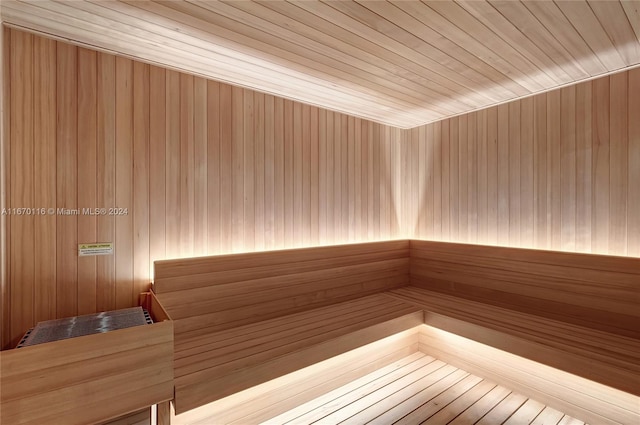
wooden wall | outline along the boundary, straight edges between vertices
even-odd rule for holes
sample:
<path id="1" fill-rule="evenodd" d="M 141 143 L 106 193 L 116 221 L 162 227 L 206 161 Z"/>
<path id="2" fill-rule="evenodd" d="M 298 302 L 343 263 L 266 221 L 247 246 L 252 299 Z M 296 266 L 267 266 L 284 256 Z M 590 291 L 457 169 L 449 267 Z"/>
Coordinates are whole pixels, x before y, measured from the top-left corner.
<path id="1" fill-rule="evenodd" d="M 433 240 L 631 256 L 640 256 L 640 95 L 640 69 L 636 69 L 409 130 L 402 154 L 403 184 L 419 196 L 409 199 L 405 209 L 413 237 Z"/>
<path id="2" fill-rule="evenodd" d="M 640 256 L 640 107 L 640 76 L 638 69 L 409 130 L 396 129 L 276 97 L 7 29 L 3 33 L 4 102 L 6 106 L 3 180 L 8 208 L 127 208 L 126 216 L 59 215 L 4 216 L 8 277 L 2 288 L 2 346 L 6 348 L 37 321 L 129 306 L 149 283 L 153 260 L 180 257 L 413 237 L 426 239 L 621 255 Z M 114 256 L 77 257 L 78 242 L 115 242 Z"/>
<path id="3" fill-rule="evenodd" d="M 9 312 L 5 303 L 8 299 L 7 295 L 8 287 L 8 263 L 7 234 L 7 217 L 1 213 L 2 209 L 6 208 L 7 204 L 7 187 L 9 147 L 8 132 L 8 120 L 6 119 L 9 110 L 5 95 L 9 93 L 9 87 L 8 80 L 3 77 L 8 74 L 7 62 L 5 59 L 5 54 L 8 50 L 7 42 L 5 44 L 5 30 L 2 24 L 2 14 L 0 13 L 0 350 L 6 335 L 8 335 Z"/>
<path id="4" fill-rule="evenodd" d="M 37 321 L 136 305 L 138 293 L 148 288 L 153 260 L 191 256 L 390 239 L 404 236 L 399 225 L 400 187 L 400 130 L 310 106 L 43 38 L 15 30 L 5 31 L 11 92 L 9 192 L 9 207 L 66 208 L 127 208 L 127 214 L 114 216 L 66 215 L 56 214 L 8 216 L 10 285 L 4 306 L 11 309 L 3 346 L 14 342 Z M 115 242 L 115 254 L 111 256 L 77 257 L 77 243 Z"/>

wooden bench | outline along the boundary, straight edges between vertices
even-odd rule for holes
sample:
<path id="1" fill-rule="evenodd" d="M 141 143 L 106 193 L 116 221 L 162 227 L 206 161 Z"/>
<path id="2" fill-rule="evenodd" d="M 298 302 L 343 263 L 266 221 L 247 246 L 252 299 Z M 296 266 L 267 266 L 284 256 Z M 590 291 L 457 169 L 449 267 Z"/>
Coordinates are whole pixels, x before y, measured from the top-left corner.
<path id="1" fill-rule="evenodd" d="M 440 338 L 436 328 L 467 338 L 622 391 L 608 398 L 606 387 L 549 371 L 549 378 L 538 379 L 538 389 L 531 395 L 583 417 L 592 417 L 596 423 L 632 423 L 640 420 L 640 339 L 640 259 L 634 258 L 469 245 L 413 240 L 411 244 L 410 286 L 389 291 L 394 297 L 425 309 L 425 323 L 433 328 L 423 331 L 420 348 L 424 351 L 477 373 L 486 373 L 493 367 L 490 377 L 496 379 L 508 375 L 506 362 L 491 364 L 486 353 L 480 356 L 467 344 L 456 345 L 451 338 Z M 523 372 L 522 377 L 511 375 L 507 383 L 512 387 L 520 385 L 531 387 L 536 371 L 527 375 Z M 518 376 L 520 364 L 516 360 L 513 373 Z M 569 401 L 581 392 L 586 398 Z"/>
<path id="2" fill-rule="evenodd" d="M 423 314 L 420 308 L 379 293 L 409 284 L 409 244 L 407 240 L 243 254 L 155 262 L 154 291 L 174 323 L 175 335 L 175 410 L 178 414 L 264 382 L 422 324 Z"/>
<path id="3" fill-rule="evenodd" d="M 420 325 L 419 348 L 430 354 L 593 423 L 632 423 L 640 419 L 640 294 L 640 259 L 412 240 L 383 242 L 219 256 L 156 262 L 155 292 L 175 326 L 175 412 L 179 414 L 309 366 L 402 331 Z"/>

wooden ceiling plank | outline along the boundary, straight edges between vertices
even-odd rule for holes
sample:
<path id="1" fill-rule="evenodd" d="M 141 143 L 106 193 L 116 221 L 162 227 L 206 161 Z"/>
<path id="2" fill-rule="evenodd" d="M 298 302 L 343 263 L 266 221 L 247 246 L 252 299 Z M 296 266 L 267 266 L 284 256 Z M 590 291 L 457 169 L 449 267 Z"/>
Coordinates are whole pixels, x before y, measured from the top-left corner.
<path id="1" fill-rule="evenodd" d="M 322 41 L 322 44 L 332 48 L 346 55 L 348 60 L 366 59 L 366 62 L 385 70 L 389 70 L 392 78 L 400 77 L 409 82 L 408 85 L 398 78 L 398 83 L 402 83 L 403 87 L 410 88 L 412 84 L 420 84 L 423 90 L 438 90 L 441 86 L 434 81 L 431 75 L 434 71 L 416 62 L 408 61 L 394 52 L 375 44 L 367 39 L 350 32 L 328 20 L 320 19 L 303 8 L 301 3 L 274 2 L 274 1 L 255 3 L 231 1 L 226 3 L 236 8 L 240 8 L 258 17 L 274 22 L 279 28 L 284 27 L 307 39 Z M 470 89 L 469 87 L 451 77 L 449 72 L 449 78 L 460 86 Z M 296 39 L 296 43 L 302 43 L 306 47 L 302 42 Z M 413 90 L 420 90 L 419 86 Z"/>
<path id="2" fill-rule="evenodd" d="M 383 44 L 396 41 L 386 34 L 398 28 L 365 7 L 353 1 L 346 1 L 344 2 L 327 2 L 328 5 L 347 16 L 367 26 L 370 30 L 368 34 L 371 40 Z M 437 69 L 437 82 L 442 85 L 442 89 L 454 84 L 461 89 L 461 93 L 465 100 L 476 105 L 486 105 L 488 102 L 476 93 L 473 93 L 461 86 L 451 80 L 453 78 L 451 70 L 439 63 L 420 54 L 420 59 L 416 59 L 431 69 Z M 403 43 L 397 43 L 407 48 Z M 415 56 L 415 51 L 410 49 L 413 53 Z"/>
<path id="3" fill-rule="evenodd" d="M 359 21 L 352 20 L 351 22 L 363 25 L 363 21 L 378 21 L 380 31 L 388 38 L 396 41 L 413 52 L 411 60 L 421 63 L 426 58 L 438 64 L 445 75 L 471 91 L 478 91 L 485 99 L 494 101 L 498 98 L 511 97 L 517 93 L 508 88 L 500 85 L 480 72 L 490 67 L 494 74 L 499 74 L 504 80 L 504 75 L 500 74 L 494 69 L 476 59 L 474 66 L 468 66 L 446 52 L 429 43 L 439 35 L 400 9 L 387 2 L 381 2 L 367 3 L 367 9 L 353 2 L 341 3 L 342 7 L 349 8 L 349 14 L 358 13 Z M 343 13 L 337 9 L 333 9 L 335 14 Z"/>
<path id="4" fill-rule="evenodd" d="M 339 8 L 358 8 L 366 10 L 360 5 L 345 2 L 341 3 L 331 2 L 327 4 L 317 1 L 306 1 L 302 2 L 296 2 L 296 6 L 304 9 L 323 20 L 331 21 L 338 25 L 349 29 L 349 32 L 365 39 L 370 40 L 385 49 L 395 52 L 410 61 L 420 64 L 425 53 L 420 54 L 402 43 L 379 32 L 352 16 L 353 11 L 347 10 L 339 10 Z M 429 31 L 428 37 L 433 46 L 447 53 L 460 62 L 468 65 L 473 62 L 473 68 L 493 81 L 505 80 L 505 75 L 444 37 L 427 27 L 423 28 Z M 506 86 L 516 94 L 527 94 L 527 90 L 509 80 Z M 277 2 L 268 2 L 270 8 L 280 3 Z"/>
<path id="5" fill-rule="evenodd" d="M 623 58 L 628 65 L 637 64 L 640 60 L 640 44 L 625 11 L 619 1 L 611 2 L 606 2 L 589 0 L 589 5 L 595 14 Z"/>
<path id="6" fill-rule="evenodd" d="M 639 42 L 640 42 L 640 0 L 622 0 L 621 3 L 629 21 L 634 30 L 634 31 Z"/>
<path id="7" fill-rule="evenodd" d="M 402 106 L 407 110 L 423 109 L 428 108 L 442 114 L 450 113 L 452 107 L 446 107 L 453 101 L 448 97 L 443 97 L 441 103 L 437 104 L 433 102 L 423 101 L 421 105 L 417 103 L 412 103 L 398 97 L 396 91 L 388 88 L 384 90 L 385 97 L 380 96 L 381 92 L 379 86 L 367 85 L 358 85 L 358 79 L 353 75 L 326 65 L 302 59 L 287 51 L 273 46 L 257 39 L 268 36 L 248 27 L 244 28 L 244 33 L 234 31 L 234 21 L 221 21 L 223 17 L 210 11 L 204 10 L 197 5 L 185 2 L 147 2 L 133 1 L 127 3 L 140 8 L 158 5 L 165 8 L 156 13 L 161 13 L 166 17 L 170 15 L 171 19 L 181 19 L 185 23 L 187 18 L 191 26 L 197 26 L 199 30 L 206 31 L 222 36 L 225 40 L 244 50 L 249 55 L 264 57 L 266 61 L 275 57 L 289 59 L 293 61 L 305 62 L 320 68 L 320 71 L 314 70 L 318 75 L 323 76 L 332 75 L 330 81 L 336 86 L 350 87 L 365 94 L 378 95 L 383 103 L 395 102 L 396 106 Z M 289 68 L 294 69 L 305 66 L 294 62 L 287 62 Z M 211 23 L 211 19 L 218 19 L 213 26 Z M 308 86 L 307 91 L 313 92 L 313 88 Z M 206 34 L 202 34 L 198 37 L 206 37 Z M 253 38 L 247 34 L 252 34 Z M 295 68 L 291 66 L 295 64 Z"/>
<path id="8" fill-rule="evenodd" d="M 265 33 L 273 36 L 271 45 L 282 44 L 282 50 L 295 53 L 306 58 L 306 62 L 326 64 L 326 70 L 340 69 L 358 79 L 363 79 L 363 73 L 371 75 L 366 79 L 371 82 L 388 88 L 391 93 L 404 93 L 406 97 L 402 99 L 419 106 L 427 98 L 426 94 L 433 96 L 437 85 L 432 81 L 428 81 L 427 86 L 402 78 L 395 72 L 390 72 L 383 68 L 362 60 L 357 56 L 363 53 L 355 51 L 356 55 L 349 55 L 332 48 L 324 43 L 332 39 L 323 33 L 315 33 L 315 39 L 290 31 L 285 16 L 274 17 L 275 12 L 251 2 L 208 2 L 192 1 L 192 3 L 233 21 L 230 25 L 238 32 L 251 37 L 250 33 Z M 269 18 L 276 20 L 281 19 L 278 23 L 269 22 Z M 389 67 L 395 67 L 392 63 L 388 63 Z"/>
<path id="9" fill-rule="evenodd" d="M 382 104 L 387 104 L 394 108 L 399 110 L 399 108 L 410 109 L 414 106 L 405 102 L 400 103 L 400 101 L 393 97 L 384 98 L 376 91 L 372 91 L 368 92 L 373 96 L 376 96 Z M 138 8 L 153 9 L 157 9 L 157 7 L 165 8 L 165 6 L 155 3 L 135 1 L 130 3 L 132 6 Z M 180 32 L 175 35 L 177 36 L 184 36 L 186 32 L 190 34 L 194 37 L 191 41 L 196 42 L 207 34 L 200 33 L 196 34 L 191 34 L 191 30 L 182 27 Z M 199 19 L 178 11 L 173 11 L 172 19 L 180 19 L 182 22 L 180 15 L 190 18 L 189 25 L 196 25 L 195 21 Z M 358 95 L 362 98 L 365 92 L 362 87 L 354 84 L 352 88 L 354 97 Z M 121 2 L 115 3 L 110 2 L 108 3 L 98 2 L 99 6 L 112 7 L 116 7 Z M 256 54 L 246 53 L 242 52 L 238 52 L 236 53 L 250 58 L 253 57 L 260 57 Z M 339 79 L 335 79 L 328 82 L 335 88 L 336 84 L 343 81 Z M 223 45 L 228 45 L 232 47 L 237 47 L 232 43 L 224 44 L 221 39 L 217 44 Z M 230 33 L 218 32 L 224 36 L 231 37 L 235 35 Z M 201 26 L 210 27 L 205 21 L 200 21 Z M 266 63 L 271 64 L 268 60 L 272 56 L 264 55 L 266 59 Z M 282 77 L 275 76 L 273 80 L 282 81 Z M 299 88 L 304 92 L 305 88 L 309 91 L 309 87 L 303 86 Z M 319 72 L 320 78 L 327 75 Z M 252 85 L 248 86 L 249 87 L 259 89 L 259 88 Z M 303 73 L 307 75 L 313 75 L 308 72 Z M 293 69 L 290 67 L 285 67 L 285 69 Z M 302 100 L 299 98 L 294 98 L 294 100 Z M 210 33 L 209 36 L 214 39 Z M 135 15 L 135 11 L 131 13 Z M 444 111 L 442 112 L 446 113 L 449 111 Z M 275 66 L 282 66 L 276 64 Z M 167 13 L 166 11 L 161 13 Z M 274 94 L 278 94 L 276 91 Z M 303 100 L 307 102 L 309 100 Z"/>
<path id="10" fill-rule="evenodd" d="M 399 42 L 389 37 L 389 34 L 381 34 L 335 9 L 318 1 L 293 2 L 292 5 L 297 9 L 304 10 L 304 14 L 298 14 L 299 19 L 304 18 L 304 25 L 312 26 L 328 34 L 337 34 L 341 39 L 346 40 L 359 50 L 367 51 L 379 57 L 385 58 L 389 61 L 402 63 L 405 68 L 420 76 L 429 76 L 431 72 L 428 68 L 435 62 L 441 69 L 447 69 L 445 77 L 465 87 L 467 94 L 477 84 L 459 72 L 452 73 L 451 67 L 444 58 L 431 56 L 425 51 L 418 52 Z M 292 8 L 283 2 L 263 2 L 265 6 L 285 14 L 290 13 Z M 485 105 L 489 102 L 495 102 L 495 95 L 479 97 L 475 105 Z M 487 78 L 475 71 L 481 78 Z M 467 96 L 462 96 L 468 100 L 473 100 Z"/>
<path id="11" fill-rule="evenodd" d="M 399 95 L 397 90 L 398 86 L 388 79 L 375 77 L 375 82 L 364 79 L 359 79 L 354 73 L 346 71 L 348 64 L 334 62 L 327 66 L 322 62 L 332 62 L 327 58 L 317 61 L 306 59 L 297 54 L 302 50 L 291 43 L 287 44 L 287 48 L 276 46 L 280 41 L 274 42 L 276 37 L 255 28 L 242 25 L 232 19 L 225 16 L 219 11 L 208 9 L 213 4 L 189 2 L 169 2 L 159 1 L 155 2 L 171 9 L 198 17 L 211 32 L 215 31 L 218 35 L 220 28 L 227 31 L 225 38 L 229 40 L 242 38 L 243 43 L 235 43 L 237 50 L 253 56 L 263 55 L 267 62 L 277 63 L 285 60 L 284 66 L 291 69 L 304 69 L 302 72 L 312 75 L 323 76 L 329 75 L 333 77 L 330 81 L 341 86 L 349 86 L 355 90 L 374 95 L 383 93 L 387 99 L 409 108 L 421 106 L 419 99 L 410 99 Z M 141 2 L 135 1 L 129 3 L 137 7 Z M 223 5 L 218 1 L 215 5 Z"/>
<path id="12" fill-rule="evenodd" d="M 487 64 L 477 59 L 473 65 L 465 65 L 446 53 L 431 45 L 428 41 L 431 37 L 440 35 L 431 29 L 396 5 L 386 2 L 366 2 L 367 9 L 382 17 L 391 24 L 389 28 L 385 33 L 400 42 L 427 56 L 437 55 L 434 59 L 444 65 L 456 74 L 466 76 L 470 81 L 466 87 L 486 96 L 493 98 L 499 97 L 504 98 L 514 97 L 516 92 L 522 91 L 522 87 L 517 86 L 514 82 L 503 75 L 501 81 L 515 90 L 508 89 L 500 83 L 487 78 L 476 71 L 479 64 Z"/>
<path id="13" fill-rule="evenodd" d="M 406 57 L 405 51 L 408 50 L 410 51 L 409 55 L 416 53 L 400 43 L 388 38 L 372 29 L 354 20 L 350 17 L 346 15 L 333 15 L 333 21 L 338 22 L 342 25 L 344 20 L 352 21 L 348 23 L 350 31 L 364 38 L 367 38 L 379 45 L 384 46 L 390 46 L 389 48 L 397 52 L 402 52 Z M 330 9 L 330 6 L 314 1 L 306 1 L 304 2 L 297 2 L 296 5 L 313 13 L 320 18 L 325 19 L 332 19 L 331 15 L 327 16 L 326 9 Z M 474 109 L 489 106 L 485 103 L 486 104 L 471 109 Z M 341 5 L 345 3 L 331 3 L 331 5 Z M 385 39 L 381 42 L 379 38 Z M 272 5 L 275 3 L 268 3 Z"/>
<path id="14" fill-rule="evenodd" d="M 614 70 L 623 68 L 626 64 L 609 38 L 607 34 L 590 7 L 584 0 L 557 0 L 556 3 L 558 7 L 595 54 L 599 57 L 603 65 L 609 70 Z"/>
<path id="15" fill-rule="evenodd" d="M 485 1 L 467 0 L 455 0 L 459 5 L 472 14 L 487 27 L 491 27 L 494 32 L 508 43 L 514 46 L 518 46 L 519 50 L 532 62 L 541 69 L 545 70 L 549 76 L 555 80 L 557 84 L 564 84 L 583 77 L 584 73 L 577 68 L 565 70 L 556 63 L 553 60 L 546 52 L 534 43 L 521 32 L 517 26 L 507 19 L 497 10 L 492 5 Z"/>
<path id="16" fill-rule="evenodd" d="M 463 87 L 458 85 L 438 74 L 432 72 L 431 77 L 437 85 L 430 87 L 432 92 L 438 91 L 441 94 L 432 93 L 437 96 L 436 100 L 443 106 L 451 104 L 458 104 L 458 108 L 464 105 L 476 107 L 483 103 L 473 102 L 475 95 L 469 95 L 469 91 Z M 223 13 L 220 9 L 221 3 L 198 2 L 197 4 L 214 12 L 219 13 Z M 245 36 L 252 32 L 252 28 L 239 26 L 237 22 L 233 25 L 238 32 L 242 31 Z M 358 78 L 353 76 L 345 76 L 345 78 Z M 304 46 L 300 46 L 300 49 L 306 50 Z"/>
<path id="17" fill-rule="evenodd" d="M 119 32 L 121 34 L 128 34 L 133 31 L 136 31 L 135 35 L 144 39 L 152 41 L 161 39 L 162 35 L 150 35 L 144 32 L 144 29 L 140 28 L 141 21 L 134 21 L 138 24 L 137 28 L 133 26 L 129 27 L 123 26 Z M 89 14 L 92 15 L 99 13 L 104 13 L 107 9 L 101 7 L 104 5 L 114 5 L 117 3 L 103 3 L 95 5 L 101 9 L 89 9 Z M 294 72 L 290 75 L 295 78 L 294 81 L 298 81 L 299 78 L 306 78 L 308 74 L 302 74 L 298 75 Z M 252 55 L 247 55 L 248 64 L 242 66 L 251 66 L 251 62 L 254 58 Z M 69 9 L 68 13 L 78 14 L 78 8 L 74 6 L 73 10 Z M 275 69 L 281 72 L 290 72 L 290 68 L 285 68 L 283 69 Z M 211 52 L 207 50 L 200 56 L 205 57 Z M 361 91 L 354 91 L 352 95 L 360 95 Z M 103 19 L 107 19 L 105 16 L 97 14 Z M 118 15 L 123 18 L 128 15 L 123 14 Z M 239 64 L 232 63 L 231 65 L 235 67 Z M 234 54 L 233 60 L 239 58 Z M 179 45 L 175 47 L 179 49 L 183 47 Z M 115 24 L 115 21 L 110 21 L 112 25 Z M 175 40 L 175 38 L 169 38 L 169 40 Z M 61 7 L 66 6 L 65 4 L 61 4 Z M 301 89 L 304 87 L 302 86 L 297 87 Z M 171 47 L 167 45 L 162 45 L 166 47 Z M 47 4 L 43 2 L 38 4 Z M 265 65 L 271 65 L 269 62 Z M 398 105 L 402 107 L 406 105 Z M 84 4 L 89 5 L 89 2 Z M 220 60 L 220 57 L 215 59 Z M 262 75 L 259 73 L 255 75 Z M 207 43 L 205 46 L 209 46 Z M 224 55 L 224 52 L 220 53 Z"/>
<path id="18" fill-rule="evenodd" d="M 512 74 L 511 78 L 532 92 L 540 91 L 545 87 L 551 86 L 555 83 L 545 72 L 537 67 L 522 55 L 515 47 L 510 45 L 456 3 L 450 2 L 429 1 L 423 4 L 431 10 L 432 20 L 439 20 L 442 27 L 447 30 L 449 34 L 456 32 L 464 47 L 493 59 L 501 61 Z M 425 17 L 425 12 L 420 15 Z M 464 33 L 464 37 L 459 36 Z"/>
<path id="19" fill-rule="evenodd" d="M 94 45 L 109 50 L 145 59 L 144 55 L 140 55 L 139 47 L 135 52 L 130 52 L 130 46 L 138 45 L 136 37 L 125 31 L 116 31 L 80 20 L 72 16 L 67 16 L 55 11 L 40 8 L 48 3 L 39 1 L 35 4 L 20 4 L 19 9 L 13 10 L 13 15 L 11 5 L 3 4 L 3 13 L 7 21 L 16 25 L 25 25 L 30 28 L 48 33 L 54 33 L 58 36 L 72 40 L 77 39 L 79 34 L 95 41 Z M 280 95 L 287 96 L 295 99 L 299 91 L 294 87 L 283 87 L 257 79 L 265 73 L 263 69 L 250 63 L 243 64 L 239 61 L 232 63 L 225 63 L 225 58 L 219 55 L 210 54 L 207 62 L 195 61 L 193 57 L 183 58 L 181 50 L 165 46 L 158 46 L 151 43 L 143 46 L 149 53 L 151 63 L 171 66 L 184 71 L 185 59 L 188 63 L 189 72 L 211 77 L 211 69 L 216 69 L 217 75 L 214 77 L 227 81 L 231 81 L 235 84 L 246 84 L 250 87 L 252 82 L 259 81 L 260 86 L 273 90 Z M 372 108 L 370 112 L 380 117 L 379 122 L 401 122 L 408 126 L 415 125 L 416 121 L 404 118 L 404 111 L 379 106 L 378 108 Z M 322 95 L 326 98 L 326 102 L 321 99 L 322 104 L 337 103 L 336 109 L 340 109 L 341 103 L 334 100 L 344 98 L 346 102 L 361 99 L 362 95 L 357 92 L 355 96 L 345 97 L 343 93 L 334 91 L 329 88 L 328 92 Z M 243 66 L 245 72 L 254 77 L 248 81 L 238 81 L 237 66 Z M 360 111 L 355 111 L 358 116 L 362 115 L 367 110 L 364 106 Z M 21 22 L 20 15 L 27 13 L 26 21 Z M 87 27 L 93 27 L 95 32 L 91 32 Z M 73 10 L 74 15 L 78 14 L 78 10 Z M 252 66 L 257 71 L 251 71 Z M 76 23 L 81 26 L 75 28 Z"/>
<path id="20" fill-rule="evenodd" d="M 565 47 L 561 45 L 558 41 L 538 20 L 523 4 L 518 1 L 502 0 L 489 0 L 489 3 L 514 25 L 528 38 L 541 49 L 545 51 L 551 57 L 553 61 L 559 65 L 570 75 L 576 80 L 580 80 L 591 76 L 584 68 L 581 63 L 575 61 Z"/>
<path id="21" fill-rule="evenodd" d="M 526 1 L 522 3 L 529 11 L 535 15 L 538 20 L 571 54 L 575 61 L 581 63 L 584 69 L 591 75 L 598 75 L 606 71 L 605 67 L 569 21 L 555 3 L 551 1 L 537 2 L 528 2 Z"/>

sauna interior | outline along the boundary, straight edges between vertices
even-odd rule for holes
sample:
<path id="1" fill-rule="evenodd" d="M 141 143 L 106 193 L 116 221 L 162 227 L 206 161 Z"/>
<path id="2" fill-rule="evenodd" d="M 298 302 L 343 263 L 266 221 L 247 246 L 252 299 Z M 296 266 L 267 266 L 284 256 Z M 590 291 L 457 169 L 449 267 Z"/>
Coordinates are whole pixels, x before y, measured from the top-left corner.
<path id="1" fill-rule="evenodd" d="M 1 0 L 0 113 L 0 421 L 3 425 L 336 424 L 640 424 L 640 0 L 514 1 L 283 1 L 139 0 L 71 1 Z"/>

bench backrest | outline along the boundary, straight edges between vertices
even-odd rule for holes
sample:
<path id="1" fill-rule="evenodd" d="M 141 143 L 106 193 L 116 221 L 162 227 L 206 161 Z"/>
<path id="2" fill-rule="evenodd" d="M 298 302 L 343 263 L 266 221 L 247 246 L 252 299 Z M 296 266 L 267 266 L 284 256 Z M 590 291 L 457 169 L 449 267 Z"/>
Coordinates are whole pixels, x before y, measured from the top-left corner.
<path id="1" fill-rule="evenodd" d="M 413 240 L 410 242 L 411 260 L 410 272 L 412 285 L 467 299 L 520 311 L 640 339 L 640 258 L 621 257 L 487 246 Z"/>
<path id="2" fill-rule="evenodd" d="M 409 281 L 409 240 L 400 240 L 346 245 L 236 254 L 184 259 L 155 261 L 154 292 L 175 324 L 176 337 L 180 335 L 194 336 L 247 324 L 351 299 L 407 285 Z"/>

